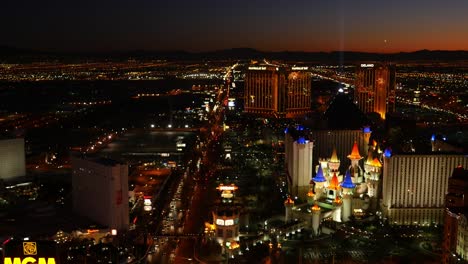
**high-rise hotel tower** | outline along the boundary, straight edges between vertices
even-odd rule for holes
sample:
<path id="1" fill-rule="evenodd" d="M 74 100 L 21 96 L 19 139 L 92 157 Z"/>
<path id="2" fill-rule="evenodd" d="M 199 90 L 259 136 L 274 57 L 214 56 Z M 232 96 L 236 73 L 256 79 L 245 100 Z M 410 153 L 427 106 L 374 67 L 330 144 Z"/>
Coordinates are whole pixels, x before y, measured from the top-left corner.
<path id="1" fill-rule="evenodd" d="M 444 219 L 445 199 L 449 184 L 449 179 L 453 169 L 460 165 L 465 168 L 468 167 L 468 156 L 461 154 L 438 154 L 434 155 L 424 154 L 403 154 L 393 155 L 388 149 L 384 152 L 383 177 L 383 196 L 381 202 L 381 207 L 385 216 L 389 219 L 390 223 L 399 225 L 428 224 L 442 224 Z"/>
<path id="2" fill-rule="evenodd" d="M 357 66 L 355 84 L 354 98 L 360 110 L 365 113 L 374 112 L 379 114 L 383 120 L 385 119 L 386 113 L 394 112 L 395 106 L 396 72 L 394 65 L 382 64 L 361 64 Z"/>
<path id="3" fill-rule="evenodd" d="M 249 65 L 245 79 L 244 106 L 244 112 L 269 117 L 299 118 L 311 112 L 311 74 L 308 70 L 308 67 L 286 67 L 269 64 Z"/>

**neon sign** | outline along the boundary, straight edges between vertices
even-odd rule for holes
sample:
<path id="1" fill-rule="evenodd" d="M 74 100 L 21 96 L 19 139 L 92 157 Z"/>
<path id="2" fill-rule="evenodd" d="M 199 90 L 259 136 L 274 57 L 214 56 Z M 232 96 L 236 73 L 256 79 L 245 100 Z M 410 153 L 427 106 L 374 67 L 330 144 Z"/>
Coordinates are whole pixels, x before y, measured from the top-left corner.
<path id="1" fill-rule="evenodd" d="M 13 258 L 5 257 L 4 260 L 4 264 L 32 264 L 36 263 L 41 264 L 56 264 L 56 262 L 54 258 L 39 258 L 27 257 L 23 259 L 22 259 L 18 257 Z"/>
<path id="2" fill-rule="evenodd" d="M 264 66 L 252 66 L 247 68 L 250 70 L 266 70 L 266 67 Z"/>

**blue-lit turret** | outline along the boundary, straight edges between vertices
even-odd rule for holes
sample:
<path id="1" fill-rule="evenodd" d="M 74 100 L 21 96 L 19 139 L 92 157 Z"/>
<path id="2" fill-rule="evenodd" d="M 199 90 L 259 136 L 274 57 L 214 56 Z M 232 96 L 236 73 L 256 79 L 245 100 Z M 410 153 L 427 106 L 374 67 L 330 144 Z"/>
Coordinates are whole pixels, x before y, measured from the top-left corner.
<path id="1" fill-rule="evenodd" d="M 370 128 L 370 126 L 366 126 L 363 128 L 363 132 L 366 133 L 371 133 L 372 132 Z"/>
<path id="2" fill-rule="evenodd" d="M 324 191 L 324 186 L 327 181 L 327 180 L 324 176 L 324 174 L 321 165 L 319 165 L 318 170 L 316 176 L 311 179 L 315 182 L 315 187 L 316 199 L 319 199 L 323 193 Z"/>
<path id="3" fill-rule="evenodd" d="M 344 178 L 342 184 L 341 182 L 341 187 L 344 188 L 352 189 L 355 188 L 355 184 L 352 181 L 351 175 L 349 170 L 347 170 Z"/>
<path id="4" fill-rule="evenodd" d="M 389 158 L 393 155 L 392 154 L 391 148 L 386 148 L 384 152 L 384 157 Z"/>
<path id="5" fill-rule="evenodd" d="M 324 176 L 323 171 L 321 165 L 319 165 L 317 173 L 315 177 L 311 179 L 316 183 L 320 183 L 325 182 L 327 181 L 325 177 Z"/>
<path id="6" fill-rule="evenodd" d="M 297 141 L 298 144 L 306 144 L 307 142 L 307 140 L 303 137 L 299 137 Z"/>
<path id="7" fill-rule="evenodd" d="M 351 216 L 351 201 L 353 194 L 353 189 L 355 188 L 355 184 L 352 181 L 350 172 L 349 169 L 346 173 L 342 183 L 341 184 L 342 189 L 343 207 L 343 215 L 342 219 L 345 223 L 346 222 L 348 221 L 350 216 Z"/>

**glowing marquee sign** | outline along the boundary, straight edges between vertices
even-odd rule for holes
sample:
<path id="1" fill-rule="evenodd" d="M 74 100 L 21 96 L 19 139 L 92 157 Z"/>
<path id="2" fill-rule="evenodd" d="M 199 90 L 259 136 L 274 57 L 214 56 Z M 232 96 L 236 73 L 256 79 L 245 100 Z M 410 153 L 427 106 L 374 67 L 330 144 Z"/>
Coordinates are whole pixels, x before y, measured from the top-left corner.
<path id="1" fill-rule="evenodd" d="M 39 258 L 27 257 L 23 259 L 17 257 L 13 258 L 5 257 L 4 260 L 4 264 L 32 264 L 36 263 L 41 264 L 56 264 L 55 259 L 53 258 Z"/>
<path id="2" fill-rule="evenodd" d="M 6 264 L 36 264 L 34 263 L 41 264 L 55 264 L 57 263 L 55 259 L 56 258 L 50 257 L 47 258 L 43 257 L 36 257 L 37 253 L 38 254 L 36 242 L 23 242 L 22 244 L 24 258 L 18 257 L 6 257 L 3 259 L 3 263 Z"/>
<path id="3" fill-rule="evenodd" d="M 247 68 L 250 70 L 266 70 L 266 67 L 264 66 L 251 66 Z"/>
<path id="4" fill-rule="evenodd" d="M 295 70 L 308 70 L 308 67 L 304 66 L 302 67 L 293 67 L 290 69 Z"/>
<path id="5" fill-rule="evenodd" d="M 364 68 L 367 68 L 374 67 L 374 64 L 361 64 L 360 66 Z"/>
<path id="6" fill-rule="evenodd" d="M 234 191 L 238 189 L 239 188 L 235 185 L 234 184 L 230 185 L 224 185 L 223 184 L 219 185 L 216 189 L 217 189 L 221 191 Z"/>

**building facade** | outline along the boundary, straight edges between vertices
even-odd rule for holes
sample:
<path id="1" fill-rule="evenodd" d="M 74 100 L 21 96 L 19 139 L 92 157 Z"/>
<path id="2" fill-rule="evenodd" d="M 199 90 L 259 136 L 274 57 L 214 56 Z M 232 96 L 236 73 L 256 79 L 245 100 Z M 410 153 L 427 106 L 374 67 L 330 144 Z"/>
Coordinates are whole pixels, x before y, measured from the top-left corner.
<path id="1" fill-rule="evenodd" d="M 23 138 L 19 138 L 17 139 L 4 139 L 0 140 L 0 179 L 7 180 L 26 175 L 25 162 L 25 144 Z"/>
<path id="2" fill-rule="evenodd" d="M 128 180 L 128 166 L 110 159 L 98 158 L 92 159 L 73 156 L 71 160 L 73 169 L 72 176 L 73 200 L 73 211 L 111 229 L 127 230 L 129 226 Z"/>
<path id="3" fill-rule="evenodd" d="M 443 263 L 459 263 L 460 260 L 468 261 L 468 228 L 467 224 L 468 208 L 468 171 L 461 166 L 454 169 L 452 175 L 449 180 L 447 193 L 445 201 L 446 207 L 444 216 L 445 220 L 444 221 L 443 252 L 442 257 Z"/>
<path id="4" fill-rule="evenodd" d="M 385 118 L 386 113 L 394 112 L 395 106 L 396 74 L 396 70 L 394 65 L 382 64 L 361 64 L 357 67 L 356 74 L 354 98 L 360 110 L 364 113 L 374 112 L 379 114 L 383 120 Z"/>
<path id="5" fill-rule="evenodd" d="M 310 181 L 313 171 L 313 154 L 314 142 L 308 139 L 307 132 L 302 126 L 298 126 L 295 128 L 288 128 L 285 134 L 285 166 L 287 170 L 287 174 L 289 181 L 290 191 L 291 195 L 305 198 L 309 188 Z"/>
<path id="6" fill-rule="evenodd" d="M 275 117 L 298 118 L 303 116 L 311 112 L 311 73 L 307 71 L 308 67 L 286 67 L 268 64 L 263 64 L 249 66 L 245 78 L 244 107 L 244 112 L 267 117 Z"/>
<path id="7" fill-rule="evenodd" d="M 442 224 L 444 219 L 445 197 L 448 185 L 448 180 L 453 169 L 459 165 L 468 166 L 468 156 L 462 155 L 449 155 L 445 154 L 435 155 L 392 155 L 387 149 L 384 153 L 383 164 L 383 185 L 381 205 L 384 214 L 388 219 L 390 223 L 400 225 L 417 225 Z"/>

